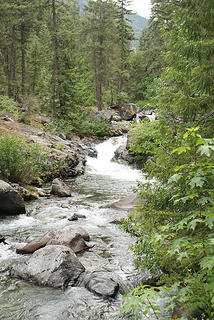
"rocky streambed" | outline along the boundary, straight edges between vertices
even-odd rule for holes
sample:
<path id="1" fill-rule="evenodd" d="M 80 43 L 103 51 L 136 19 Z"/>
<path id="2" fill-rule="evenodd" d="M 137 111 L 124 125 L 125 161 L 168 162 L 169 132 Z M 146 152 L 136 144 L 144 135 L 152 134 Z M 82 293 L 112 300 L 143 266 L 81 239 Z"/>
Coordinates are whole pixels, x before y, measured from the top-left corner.
<path id="1" fill-rule="evenodd" d="M 122 295 L 127 292 L 140 281 L 141 277 L 134 268 L 132 254 L 129 248 L 132 240 L 119 226 L 119 220 L 127 215 L 127 208 L 119 209 L 109 204 L 130 194 L 138 179 L 143 177 L 140 171 L 110 161 L 119 145 L 125 143 L 124 137 L 113 138 L 97 146 L 98 158 L 87 158 L 86 173 L 81 176 L 67 178 L 66 183 L 72 192 L 70 197 L 61 197 L 51 194 L 47 197 L 41 197 L 37 200 L 28 202 L 26 206 L 26 214 L 15 216 L 5 216 L 0 219 L 0 232 L 6 239 L 6 243 L 0 243 L 0 277 L 1 282 L 0 291 L 1 319 L 27 320 L 46 319 L 56 320 L 83 319 L 126 319 L 127 317 L 118 315 Z M 24 247 L 30 243 L 38 243 L 46 235 L 52 233 L 52 243 L 47 243 L 35 252 L 27 255 L 18 253 L 15 249 Z M 75 254 L 69 245 L 81 238 L 85 241 L 82 250 L 77 250 Z M 83 234 L 88 234 L 88 238 L 84 240 Z M 48 184 L 46 191 L 51 190 Z M 71 234 L 81 236 L 74 236 L 71 240 Z M 65 239 L 66 233 L 70 238 Z"/>

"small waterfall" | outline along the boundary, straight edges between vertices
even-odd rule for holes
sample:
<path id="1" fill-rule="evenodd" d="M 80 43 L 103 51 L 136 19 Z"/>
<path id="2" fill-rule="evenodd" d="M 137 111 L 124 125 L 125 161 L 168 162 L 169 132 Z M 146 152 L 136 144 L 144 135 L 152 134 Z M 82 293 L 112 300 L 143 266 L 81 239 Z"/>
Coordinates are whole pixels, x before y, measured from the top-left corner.
<path id="1" fill-rule="evenodd" d="M 151 122 L 155 121 L 156 119 L 156 112 L 153 111 L 151 115 L 146 115 L 146 116 L 150 121 Z"/>
<path id="2" fill-rule="evenodd" d="M 87 162 L 89 172 L 95 174 L 109 176 L 114 179 L 131 181 L 135 181 L 141 178 L 142 174 L 139 170 L 133 169 L 127 166 L 111 161 L 114 156 L 114 152 L 116 151 L 119 146 L 126 146 L 127 136 L 122 136 L 120 137 L 113 137 L 102 143 L 97 145 L 96 149 L 98 153 L 98 157 L 94 158 L 88 157 Z"/>

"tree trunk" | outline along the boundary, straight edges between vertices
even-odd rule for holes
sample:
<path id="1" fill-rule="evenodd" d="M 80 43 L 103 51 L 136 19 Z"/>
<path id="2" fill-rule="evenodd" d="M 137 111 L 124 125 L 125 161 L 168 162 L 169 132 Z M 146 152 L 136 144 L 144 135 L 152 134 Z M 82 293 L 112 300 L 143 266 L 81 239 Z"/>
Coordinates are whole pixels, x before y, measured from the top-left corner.
<path id="1" fill-rule="evenodd" d="M 96 82 L 96 91 L 97 107 L 99 111 L 101 111 L 103 106 L 102 99 L 102 83 L 100 78 L 99 80 L 99 76 Z"/>
<path id="2" fill-rule="evenodd" d="M 57 84 L 57 80 L 58 62 L 58 47 L 57 28 L 57 20 L 56 9 L 55 0 L 52 0 L 52 28 L 53 26 L 52 35 L 53 54 L 53 58 L 52 77 L 52 118 L 54 117 L 56 110 Z"/>
<path id="3" fill-rule="evenodd" d="M 10 49 L 8 52 L 8 95 L 9 97 L 13 97 L 14 95 L 14 91 L 13 84 L 15 77 L 15 55 L 16 57 L 15 50 L 16 50 L 15 43 L 15 26 L 13 26 L 11 32 L 11 44 Z"/>
<path id="4" fill-rule="evenodd" d="M 21 25 L 21 63 L 22 77 L 21 88 L 21 92 L 24 97 L 25 94 L 25 85 L 26 77 L 25 60 L 25 27 L 23 22 Z"/>

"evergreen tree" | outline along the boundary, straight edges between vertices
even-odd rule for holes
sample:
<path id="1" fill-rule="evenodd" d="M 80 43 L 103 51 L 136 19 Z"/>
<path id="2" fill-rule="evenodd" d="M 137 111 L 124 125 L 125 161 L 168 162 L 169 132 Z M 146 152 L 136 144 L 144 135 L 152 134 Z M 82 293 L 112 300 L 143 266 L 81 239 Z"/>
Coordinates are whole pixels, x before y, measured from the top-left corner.
<path id="1" fill-rule="evenodd" d="M 115 53 L 117 46 L 117 37 L 115 21 L 115 13 L 116 11 L 114 2 L 110 0 L 104 1 L 100 0 L 94 1 L 90 0 L 87 7 L 85 9 L 85 13 L 83 19 L 83 31 L 82 31 L 84 42 L 83 48 L 87 53 L 87 59 L 90 67 L 93 73 L 95 87 L 96 89 L 96 94 L 97 106 L 100 111 L 103 106 L 103 91 L 105 87 L 108 87 L 112 77 L 113 67 L 112 60 L 116 64 L 115 58 Z"/>
<path id="2" fill-rule="evenodd" d="M 130 6 L 132 2 L 131 0 L 118 0 L 116 1 L 117 5 L 117 24 L 119 37 L 120 55 L 120 60 L 119 81 L 119 91 L 122 91 L 124 86 L 124 81 L 126 77 L 125 75 L 127 71 L 127 62 L 130 51 L 131 41 L 134 40 L 134 36 L 133 29 L 130 25 L 130 20 L 128 19 L 128 15 L 132 14 L 131 10 L 128 9 L 128 6 Z"/>
<path id="3" fill-rule="evenodd" d="M 1 49 L 3 53 L 4 73 L 7 80 L 7 89 L 8 95 L 16 98 L 20 94 L 25 95 L 26 91 L 26 49 L 28 38 L 31 32 L 35 26 L 36 16 L 38 9 L 42 4 L 42 2 L 37 0 L 32 1 L 26 0 L 21 2 L 16 0 L 8 1 L 0 1 L 1 23 L 2 24 L 1 33 L 2 38 Z M 3 85 L 5 89 L 5 81 Z"/>
<path id="4" fill-rule="evenodd" d="M 161 35 L 161 30 L 159 22 L 150 18 L 149 22 L 148 27 L 142 30 L 142 34 L 139 40 L 139 46 L 137 52 L 133 52 L 129 60 L 129 71 L 130 75 L 129 80 L 129 84 L 127 87 L 127 91 L 134 101 L 146 100 L 151 98 L 152 95 L 155 95 L 154 84 L 155 79 L 159 78 L 165 64 L 164 62 L 163 53 L 166 48 L 166 43 L 165 39 Z"/>
<path id="5" fill-rule="evenodd" d="M 171 28 L 168 33 L 169 43 L 165 57 L 167 66 L 161 80 L 157 99 L 160 107 L 163 113 L 171 114 L 173 118 L 179 117 L 186 127 L 186 125 L 205 125 L 209 127 L 213 124 L 213 110 L 214 98 L 213 83 L 214 75 L 213 70 L 214 48 L 213 35 L 214 37 L 214 5 L 213 1 L 185 0 L 175 4 L 170 3 L 170 8 L 174 5 L 174 15 L 171 19 Z"/>

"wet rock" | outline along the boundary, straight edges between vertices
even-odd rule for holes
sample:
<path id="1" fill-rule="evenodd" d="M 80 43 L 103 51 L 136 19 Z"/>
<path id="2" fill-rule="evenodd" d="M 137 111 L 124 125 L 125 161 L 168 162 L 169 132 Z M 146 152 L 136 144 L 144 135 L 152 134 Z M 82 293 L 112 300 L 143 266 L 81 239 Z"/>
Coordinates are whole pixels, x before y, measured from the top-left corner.
<path id="1" fill-rule="evenodd" d="M 109 204 L 103 207 L 109 208 L 113 208 L 126 209 L 133 209 L 136 204 L 137 200 L 139 200 L 140 199 L 138 194 L 131 194 L 120 200 L 113 203 Z"/>
<path id="2" fill-rule="evenodd" d="M 145 118 L 150 120 L 151 121 L 157 120 L 157 114 L 158 116 L 157 110 L 152 109 L 150 110 L 143 110 L 138 113 L 138 117 L 140 120 L 145 119 Z"/>
<path id="3" fill-rule="evenodd" d="M 41 239 L 37 241 L 33 241 L 29 243 L 22 248 L 16 249 L 16 252 L 22 254 L 29 254 L 33 253 L 37 250 L 46 246 L 46 244 L 56 235 L 52 232 L 50 232 L 46 234 Z"/>
<path id="4" fill-rule="evenodd" d="M 51 193 L 58 196 L 63 197 L 69 197 L 71 196 L 71 192 L 69 187 L 60 179 L 57 178 L 53 180 L 51 189 Z"/>
<path id="5" fill-rule="evenodd" d="M 122 121 L 118 122 L 116 121 L 112 121 L 110 126 L 109 129 L 112 135 L 117 136 L 122 135 L 126 133 L 130 130 L 131 124 L 129 121 Z"/>
<path id="6" fill-rule="evenodd" d="M 67 219 L 70 221 L 75 221 L 79 219 L 80 218 L 84 218 L 82 219 L 86 218 L 86 216 L 82 214 L 75 213 L 69 218 Z"/>
<path id="7" fill-rule="evenodd" d="M 77 232 L 68 230 L 70 231 L 64 231 L 60 233 L 56 234 L 52 232 L 50 232 L 44 235 L 41 239 L 37 241 L 33 241 L 29 243 L 23 247 L 16 250 L 17 253 L 26 254 L 32 253 L 47 245 L 63 245 L 68 247 L 73 250 L 73 252 L 77 253 L 87 249 L 89 249 L 93 246 L 89 246 L 85 241 L 89 241 L 89 236 L 86 232 L 81 234 Z"/>
<path id="8" fill-rule="evenodd" d="M 0 243 L 2 243 L 6 244 L 7 242 L 6 243 L 6 238 L 2 235 L 0 233 Z"/>
<path id="9" fill-rule="evenodd" d="M 83 228 L 75 225 L 71 225 L 73 226 L 68 226 L 63 229 L 63 232 L 70 232 L 79 233 L 85 241 L 90 241 L 90 236 L 88 232 Z"/>
<path id="10" fill-rule="evenodd" d="M 30 191 L 23 187 L 17 184 L 11 184 L 11 185 L 17 193 L 19 193 L 20 196 L 26 201 L 34 200 L 39 198 L 39 196 L 36 192 L 32 191 L 34 190 Z"/>
<path id="11" fill-rule="evenodd" d="M 119 288 L 119 284 L 114 280 L 110 277 L 112 276 L 107 274 L 109 273 L 101 272 L 91 272 L 93 273 L 86 275 L 84 273 L 83 277 L 85 276 L 83 283 L 84 285 L 89 291 L 94 293 L 105 298 L 108 298 L 113 296 L 117 293 Z"/>
<path id="12" fill-rule="evenodd" d="M 73 250 L 76 253 L 92 248 L 92 246 L 89 246 L 85 241 L 81 234 L 73 232 L 68 231 L 64 231 L 64 232 L 57 234 L 50 240 L 49 240 L 47 244 L 56 245 L 63 245 L 67 246 Z"/>
<path id="13" fill-rule="evenodd" d="M 131 104 L 123 104 L 119 109 L 119 113 L 120 117 L 124 120 L 133 120 L 134 117 L 136 117 L 137 110 L 137 106 L 135 104 L 129 103 Z"/>
<path id="14" fill-rule="evenodd" d="M 75 214 L 73 214 L 69 219 L 68 217 L 68 221 L 77 221 L 78 220 L 78 216 Z"/>
<path id="15" fill-rule="evenodd" d="M 90 147 L 88 150 L 88 156 L 93 158 L 97 158 L 98 154 L 97 150 L 94 148 Z"/>
<path id="16" fill-rule="evenodd" d="M 2 180 L 0 180 L 0 215 L 15 215 L 22 214 L 26 212 L 25 207 L 24 201 L 20 195 L 7 183 Z"/>
<path id="17" fill-rule="evenodd" d="M 109 222 L 112 224 L 121 225 L 122 223 L 120 220 L 116 219 L 113 220 Z"/>
<path id="18" fill-rule="evenodd" d="M 76 281 L 80 275 L 85 269 L 83 265 L 79 261 L 73 251 L 67 247 L 62 245 L 58 245 L 54 246 L 49 245 L 38 250 L 31 256 L 15 263 L 12 267 L 11 274 L 12 277 L 19 278 L 36 283 L 43 286 L 49 286 L 57 288 L 62 288 L 66 287 L 68 283 L 73 285 Z"/>
<path id="19" fill-rule="evenodd" d="M 135 156 L 130 153 L 129 146 L 130 142 L 129 137 L 128 135 L 127 144 L 126 146 L 119 146 L 117 150 L 115 151 L 114 156 L 112 160 L 115 161 L 117 161 L 119 163 L 127 163 L 133 167 L 137 169 L 142 169 L 145 161 L 147 159 L 143 160 L 141 156 Z"/>

